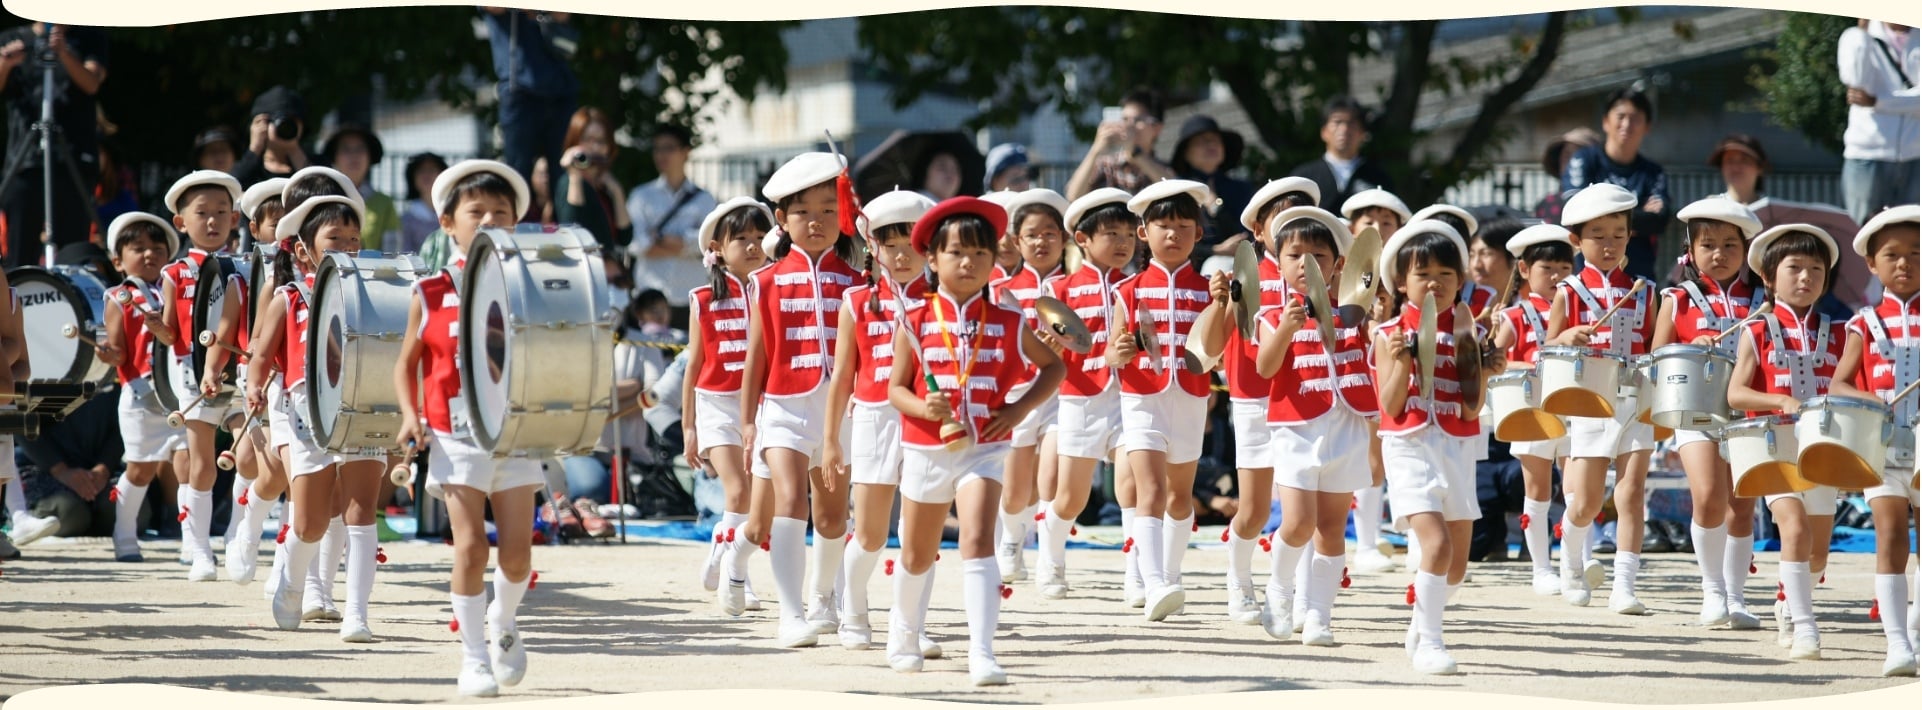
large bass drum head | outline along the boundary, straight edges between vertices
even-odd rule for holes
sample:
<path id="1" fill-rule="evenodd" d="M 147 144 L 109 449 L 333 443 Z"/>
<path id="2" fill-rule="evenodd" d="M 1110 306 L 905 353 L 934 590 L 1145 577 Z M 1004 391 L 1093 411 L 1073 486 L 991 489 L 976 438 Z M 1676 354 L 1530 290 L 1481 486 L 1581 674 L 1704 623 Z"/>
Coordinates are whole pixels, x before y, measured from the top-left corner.
<path id="1" fill-rule="evenodd" d="M 514 336 L 507 320 L 511 309 L 505 275 L 495 238 L 485 231 L 477 235 L 461 279 L 460 360 L 463 393 L 470 425 L 476 442 L 486 449 L 493 449 L 500 440 L 505 425 L 508 396 L 510 339 Z"/>
<path id="2" fill-rule="evenodd" d="M 273 260 L 278 249 L 272 244 L 258 244 L 247 254 L 245 268 L 248 292 L 247 305 L 243 317 L 247 327 L 246 332 L 253 334 L 258 305 L 271 295 L 268 286 L 272 279 Z"/>
<path id="3" fill-rule="evenodd" d="M 343 398 L 344 361 L 346 342 L 347 298 L 358 294 L 347 279 L 352 267 L 349 257 L 342 254 L 328 254 L 316 275 L 305 336 L 308 347 L 305 376 L 308 395 L 308 414 L 315 440 L 324 444 L 333 440 L 336 418 L 340 411 Z"/>
<path id="4" fill-rule="evenodd" d="M 156 341 L 151 342 L 150 355 L 151 377 L 156 397 L 163 408 L 169 412 L 181 411 L 180 402 L 177 396 L 172 380 L 174 364 L 173 349 Z M 147 317 L 160 318 L 159 313 Z"/>
<path id="5" fill-rule="evenodd" d="M 190 344 L 191 364 L 196 378 L 205 371 L 208 348 L 199 343 L 199 333 L 217 329 L 222 315 L 229 276 L 235 271 L 234 264 L 222 255 L 209 255 L 202 263 L 197 276 L 191 318 L 191 332 L 176 335 L 188 340 Z M 222 389 L 229 389 L 233 384 L 236 358 L 229 358 Z"/>
<path id="6" fill-rule="evenodd" d="M 8 271 L 8 280 L 18 299 L 31 367 L 30 379 L 78 382 L 84 378 L 94 358 L 91 348 L 78 340 L 65 337 L 62 330 L 69 325 L 92 338 L 93 333 L 89 321 L 92 315 L 81 293 L 66 279 L 43 268 L 27 266 Z"/>

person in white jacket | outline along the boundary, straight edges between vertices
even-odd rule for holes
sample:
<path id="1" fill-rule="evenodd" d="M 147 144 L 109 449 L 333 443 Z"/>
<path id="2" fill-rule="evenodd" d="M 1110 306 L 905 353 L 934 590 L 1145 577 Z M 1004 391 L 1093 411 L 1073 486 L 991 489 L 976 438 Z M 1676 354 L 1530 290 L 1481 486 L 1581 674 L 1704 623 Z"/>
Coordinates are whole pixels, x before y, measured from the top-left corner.
<path id="1" fill-rule="evenodd" d="M 1918 202 L 1918 156 L 1922 154 L 1922 98 L 1916 85 L 1922 70 L 1922 45 L 1912 27 L 1865 19 L 1859 26 L 1844 31 L 1838 41 L 1838 72 L 1841 82 L 1848 87 L 1849 118 L 1844 137 L 1842 188 L 1846 208 L 1858 225 L 1887 206 Z"/>

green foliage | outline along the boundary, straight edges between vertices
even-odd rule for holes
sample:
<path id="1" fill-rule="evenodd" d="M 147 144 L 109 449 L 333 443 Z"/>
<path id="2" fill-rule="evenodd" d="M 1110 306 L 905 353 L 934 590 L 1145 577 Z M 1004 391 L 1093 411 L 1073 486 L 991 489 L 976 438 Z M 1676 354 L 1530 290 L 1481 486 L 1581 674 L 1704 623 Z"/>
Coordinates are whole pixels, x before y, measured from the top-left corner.
<path id="1" fill-rule="evenodd" d="M 1750 67 L 1748 82 L 1762 93 L 1763 106 L 1773 123 L 1799 132 L 1816 144 L 1837 153 L 1843 149 L 1842 137 L 1848 121 L 1847 88 L 1840 83 L 1837 72 L 1837 41 L 1844 30 L 1855 25 L 1855 19 L 1815 13 L 1788 13 L 1783 32 L 1773 45 L 1754 51 L 1749 56 L 1758 62 Z"/>

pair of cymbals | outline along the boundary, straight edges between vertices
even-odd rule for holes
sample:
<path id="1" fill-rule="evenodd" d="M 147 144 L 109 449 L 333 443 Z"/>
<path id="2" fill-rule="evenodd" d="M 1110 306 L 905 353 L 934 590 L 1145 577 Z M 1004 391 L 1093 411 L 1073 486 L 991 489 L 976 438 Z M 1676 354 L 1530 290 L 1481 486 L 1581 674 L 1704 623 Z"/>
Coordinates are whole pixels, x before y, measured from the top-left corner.
<path id="1" fill-rule="evenodd" d="M 1357 327 L 1366 321 L 1368 313 L 1374 304 L 1376 292 L 1381 286 L 1374 271 L 1383 245 L 1379 232 L 1373 227 L 1367 227 L 1355 236 L 1345 255 L 1345 261 L 1340 280 L 1340 291 L 1337 305 L 1336 320 L 1340 328 Z"/>

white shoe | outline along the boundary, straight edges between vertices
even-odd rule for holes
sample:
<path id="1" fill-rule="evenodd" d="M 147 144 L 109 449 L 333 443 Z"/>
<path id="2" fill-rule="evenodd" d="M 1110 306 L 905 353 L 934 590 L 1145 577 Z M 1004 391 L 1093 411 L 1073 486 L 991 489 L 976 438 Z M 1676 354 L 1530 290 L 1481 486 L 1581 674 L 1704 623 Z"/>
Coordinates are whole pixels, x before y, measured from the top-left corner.
<path id="1" fill-rule="evenodd" d="M 1316 618 L 1314 614 L 1310 614 L 1310 618 L 1304 625 L 1302 632 L 1302 642 L 1304 646 L 1327 647 L 1333 647 L 1335 643 L 1332 631 L 1328 624 Z"/>
<path id="2" fill-rule="evenodd" d="M 1395 565 L 1393 561 L 1379 549 L 1366 548 L 1356 551 L 1354 559 L 1354 567 L 1356 572 L 1372 574 L 1388 572 L 1394 569 Z"/>
<path id="3" fill-rule="evenodd" d="M 237 537 L 226 545 L 227 569 L 230 580 L 238 584 L 249 584 L 255 579 L 257 571 L 258 541 L 250 541 Z"/>
<path id="4" fill-rule="evenodd" d="M 727 584 L 717 590 L 717 603 L 721 613 L 726 616 L 733 617 L 740 617 L 746 608 L 746 601 L 745 586 L 743 582 L 729 580 Z"/>
<path id="5" fill-rule="evenodd" d="M 838 614 L 838 605 L 835 595 L 812 595 L 806 619 L 817 635 L 836 632 L 840 625 Z"/>
<path id="6" fill-rule="evenodd" d="M 302 618 L 306 621 L 342 621 L 342 616 L 335 606 L 334 601 L 329 597 L 320 597 L 306 600 L 303 604 Z"/>
<path id="7" fill-rule="evenodd" d="M 1727 610 L 1729 627 L 1733 630 L 1752 630 L 1761 628 L 1761 621 L 1747 608 L 1746 604 L 1740 601 L 1730 601 Z"/>
<path id="8" fill-rule="evenodd" d="M 755 594 L 751 580 L 743 583 L 744 588 L 743 601 L 743 607 L 745 611 L 761 611 L 764 609 L 761 599 Z"/>
<path id="9" fill-rule="evenodd" d="M 1229 591 L 1229 599 L 1228 616 L 1231 623 L 1243 625 L 1253 625 L 1262 623 L 1262 609 L 1260 603 L 1252 593 L 1244 589 L 1232 588 Z"/>
<path id="10" fill-rule="evenodd" d="M 899 654 L 892 652 L 894 644 L 890 639 L 890 651 L 888 655 L 888 662 L 890 667 L 898 673 L 917 673 L 923 670 L 925 655 Z"/>
<path id="11" fill-rule="evenodd" d="M 1008 685 L 1007 673 L 993 658 L 977 655 L 971 655 L 969 663 L 970 669 L 970 677 L 976 687 Z"/>
<path id="12" fill-rule="evenodd" d="M 1583 569 L 1583 575 L 1588 587 L 1591 592 L 1601 586 L 1606 579 L 1606 569 L 1598 560 L 1590 559 L 1585 562 Z"/>
<path id="13" fill-rule="evenodd" d="M 144 558 L 137 538 L 124 539 L 115 539 L 113 543 L 116 562 L 134 563 L 143 562 Z"/>
<path id="14" fill-rule="evenodd" d="M 1803 636 L 1792 637 L 1789 656 L 1793 660 L 1820 660 L 1822 656 L 1819 637 Z"/>
<path id="15" fill-rule="evenodd" d="M 1778 635 L 1777 640 L 1778 645 L 1784 648 L 1791 648 L 1795 642 L 1793 626 L 1788 616 L 1788 610 L 1785 602 L 1777 601 L 1774 607 L 1774 613 L 1777 624 Z"/>
<path id="16" fill-rule="evenodd" d="M 217 580 L 218 562 L 211 552 L 201 554 L 196 554 L 187 577 L 189 582 L 208 582 Z"/>
<path id="17" fill-rule="evenodd" d="M 370 643 L 374 641 L 374 637 L 370 629 L 364 620 L 352 619 L 344 621 L 339 634 L 341 642 L 352 643 Z"/>
<path id="18" fill-rule="evenodd" d="M 701 580 L 703 587 L 706 591 L 716 591 L 719 587 L 721 566 L 723 555 L 727 548 L 723 543 L 715 542 L 712 546 L 701 571 Z"/>
<path id="19" fill-rule="evenodd" d="M 1271 592 L 1263 605 L 1260 621 L 1266 633 L 1276 640 L 1287 641 L 1293 636 L 1294 630 L 1293 604 L 1291 599 L 1283 597 L 1279 598 Z"/>
<path id="20" fill-rule="evenodd" d="M 12 515 L 10 537 L 16 547 L 24 547 L 55 532 L 60 527 L 58 518 L 47 518 L 39 517 L 25 511 L 19 511 Z"/>
<path id="21" fill-rule="evenodd" d="M 1420 636 L 1412 618 L 1405 636 L 1405 653 L 1412 661 L 1419 647 L 1419 642 Z"/>
<path id="22" fill-rule="evenodd" d="M 527 658 L 523 639 L 517 629 L 497 630 L 490 628 L 494 632 L 488 646 L 494 678 L 498 684 L 505 686 L 516 686 L 524 677 L 527 667 Z"/>
<path id="23" fill-rule="evenodd" d="M 1042 571 L 1037 581 L 1038 593 L 1043 599 L 1054 600 L 1065 599 L 1069 590 L 1065 577 L 1065 566 L 1050 566 Z"/>
<path id="24" fill-rule="evenodd" d="M 1149 594 L 1145 604 L 1146 611 L 1145 615 L 1148 621 L 1157 622 L 1163 621 L 1180 609 L 1185 603 L 1185 592 L 1180 586 L 1170 584 L 1162 587 Z"/>
<path id="25" fill-rule="evenodd" d="M 1620 590 L 1610 594 L 1610 610 L 1616 614 L 1639 616 L 1647 613 L 1647 608 L 1631 591 Z"/>
<path id="26" fill-rule="evenodd" d="M 1916 677 L 1918 673 L 1918 656 L 1913 650 L 1891 649 L 1886 658 L 1882 673 L 1883 677 Z"/>
<path id="27" fill-rule="evenodd" d="M 1305 594 L 1301 594 L 1298 589 L 1298 594 L 1294 599 L 1292 607 L 1293 631 L 1299 635 L 1304 629 L 1307 617 Z"/>
<path id="28" fill-rule="evenodd" d="M 812 647 L 818 644 L 818 633 L 813 625 L 805 621 L 793 622 L 783 620 L 780 625 L 778 640 L 780 646 L 784 648 L 797 648 Z"/>
<path id="29" fill-rule="evenodd" d="M 996 561 L 1001 577 L 1002 583 L 1007 584 L 1025 580 L 1027 576 L 1021 541 L 1007 541 L 997 547 L 996 556 Z"/>
<path id="30" fill-rule="evenodd" d="M 499 688 L 493 672 L 486 662 L 465 662 L 458 678 L 458 691 L 461 696 L 470 697 L 494 697 L 498 695 Z"/>
<path id="31" fill-rule="evenodd" d="M 852 620 L 843 620 L 836 632 L 843 647 L 849 650 L 866 650 L 872 646 L 872 630 L 870 625 L 866 623 L 858 623 Z"/>
<path id="32" fill-rule="evenodd" d="M 1459 673 L 1456 662 L 1444 649 L 1431 647 L 1422 647 L 1417 649 L 1413 656 L 1412 661 L 1415 670 L 1420 673 L 1435 675 L 1453 675 Z"/>
<path id="33" fill-rule="evenodd" d="M 297 630 L 305 618 L 302 609 L 297 585 L 287 579 L 284 571 L 271 584 L 273 590 L 271 609 L 277 626 L 283 630 Z"/>
<path id="34" fill-rule="evenodd" d="M 922 658 L 929 660 L 933 660 L 942 658 L 944 652 L 942 648 L 939 644 L 923 633 L 918 641 Z"/>
<path id="35" fill-rule="evenodd" d="M 1562 584 L 1560 575 L 1551 570 L 1539 570 L 1532 574 L 1532 584 L 1534 593 L 1543 596 L 1553 596 L 1562 592 Z"/>
<path id="36" fill-rule="evenodd" d="M 1719 628 L 1729 625 L 1731 620 L 1726 597 L 1712 594 L 1704 594 L 1701 610 L 1698 619 L 1698 625 L 1705 628 Z"/>
<path id="37" fill-rule="evenodd" d="M 1572 606 L 1583 607 L 1588 606 L 1591 600 L 1591 592 L 1585 579 L 1565 570 L 1562 576 L 1562 595 L 1565 602 Z"/>
<path id="38" fill-rule="evenodd" d="M 1131 608 L 1141 608 L 1145 606 L 1147 596 L 1143 583 L 1140 579 L 1126 576 L 1124 572 L 1124 601 Z"/>

